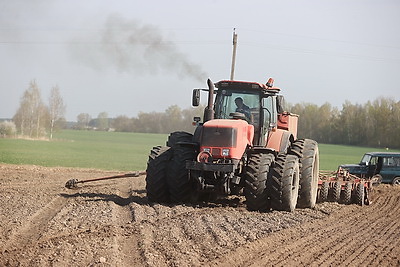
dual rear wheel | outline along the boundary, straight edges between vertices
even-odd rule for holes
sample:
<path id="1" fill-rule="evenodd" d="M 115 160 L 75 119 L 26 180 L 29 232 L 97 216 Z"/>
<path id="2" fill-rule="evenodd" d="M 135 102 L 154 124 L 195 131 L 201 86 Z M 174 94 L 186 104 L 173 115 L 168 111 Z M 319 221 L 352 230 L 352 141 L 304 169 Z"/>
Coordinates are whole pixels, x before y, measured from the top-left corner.
<path id="1" fill-rule="evenodd" d="M 293 211 L 296 207 L 303 208 L 314 208 L 317 200 L 319 164 L 319 155 L 317 142 L 309 139 L 295 141 L 289 150 L 288 154 L 279 154 L 276 157 L 272 154 L 254 153 L 249 156 L 245 177 L 246 184 L 245 191 L 247 206 L 249 210 L 266 211 L 270 209 L 285 211 Z"/>

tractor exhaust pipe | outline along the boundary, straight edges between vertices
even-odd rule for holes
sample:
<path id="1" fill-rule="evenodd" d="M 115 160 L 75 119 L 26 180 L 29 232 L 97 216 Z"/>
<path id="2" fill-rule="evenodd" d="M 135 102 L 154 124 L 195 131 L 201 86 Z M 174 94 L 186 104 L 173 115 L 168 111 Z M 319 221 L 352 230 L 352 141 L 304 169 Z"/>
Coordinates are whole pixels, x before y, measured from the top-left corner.
<path id="1" fill-rule="evenodd" d="M 205 108 L 204 115 L 204 122 L 214 119 L 213 100 L 214 94 L 214 90 L 215 90 L 213 82 L 209 79 L 208 78 L 207 82 L 209 90 L 208 101 L 207 107 Z"/>

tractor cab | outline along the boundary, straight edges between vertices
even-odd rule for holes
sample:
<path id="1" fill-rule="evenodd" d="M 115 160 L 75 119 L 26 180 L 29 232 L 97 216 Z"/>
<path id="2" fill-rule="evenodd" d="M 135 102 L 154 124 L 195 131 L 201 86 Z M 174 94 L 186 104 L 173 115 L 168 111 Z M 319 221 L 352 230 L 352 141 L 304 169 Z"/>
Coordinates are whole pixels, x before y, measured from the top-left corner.
<path id="1" fill-rule="evenodd" d="M 279 117 L 283 112 L 283 96 L 278 95 L 280 89 L 273 86 L 273 80 L 271 77 L 266 84 L 251 82 L 224 80 L 214 84 L 217 89 L 212 88 L 203 90 L 208 91 L 210 96 L 216 95 L 215 103 L 211 104 L 213 99 L 209 96 L 209 112 L 204 115 L 204 122 L 213 119 L 240 119 L 244 120 L 249 124 L 253 126 L 254 131 L 253 136 L 255 137 L 251 141 L 252 145 L 257 146 L 266 147 L 272 131 L 276 130 L 280 122 Z M 194 89 L 193 94 L 193 106 L 198 105 L 200 96 L 199 89 Z M 212 116 L 208 115 L 212 108 Z"/>
<path id="2" fill-rule="evenodd" d="M 279 90 L 278 88 L 268 87 L 264 84 L 252 82 L 230 81 L 221 81 L 215 84 L 218 89 L 214 105 L 215 113 L 215 118 L 220 119 L 235 119 L 240 118 L 245 120 L 250 124 L 254 126 L 254 136 L 253 145 L 258 146 L 265 146 L 268 134 L 269 131 L 277 125 L 277 94 Z"/>

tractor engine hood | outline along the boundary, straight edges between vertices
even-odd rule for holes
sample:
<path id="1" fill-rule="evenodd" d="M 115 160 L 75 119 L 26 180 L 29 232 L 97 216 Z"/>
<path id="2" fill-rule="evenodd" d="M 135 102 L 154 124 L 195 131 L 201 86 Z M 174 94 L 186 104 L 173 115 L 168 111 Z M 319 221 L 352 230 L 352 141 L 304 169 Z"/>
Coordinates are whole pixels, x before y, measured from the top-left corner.
<path id="1" fill-rule="evenodd" d="M 202 133 L 200 144 L 200 152 L 209 153 L 213 159 L 241 159 L 248 146 L 252 146 L 252 143 L 254 135 L 254 126 L 249 124 L 243 120 L 219 119 L 214 119 L 204 123 Z"/>

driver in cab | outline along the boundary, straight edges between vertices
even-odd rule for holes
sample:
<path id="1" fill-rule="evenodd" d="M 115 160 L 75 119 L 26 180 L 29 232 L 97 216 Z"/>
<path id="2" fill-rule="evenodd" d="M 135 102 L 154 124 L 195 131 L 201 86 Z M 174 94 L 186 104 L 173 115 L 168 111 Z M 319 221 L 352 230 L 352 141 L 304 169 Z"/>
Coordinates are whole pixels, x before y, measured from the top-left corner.
<path id="1" fill-rule="evenodd" d="M 237 97 L 235 100 L 235 103 L 237 107 L 235 111 L 238 112 L 243 113 L 246 117 L 246 118 L 249 122 L 251 119 L 251 113 L 250 108 L 246 105 L 244 103 L 242 98 L 241 97 Z"/>

